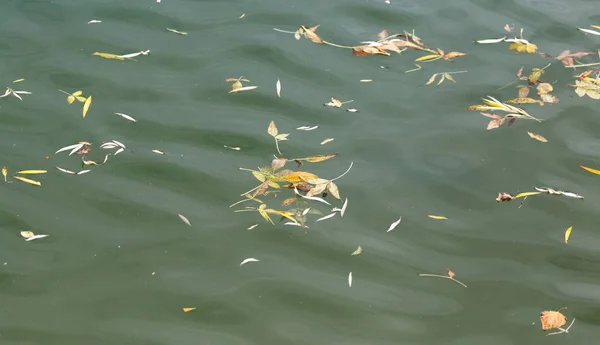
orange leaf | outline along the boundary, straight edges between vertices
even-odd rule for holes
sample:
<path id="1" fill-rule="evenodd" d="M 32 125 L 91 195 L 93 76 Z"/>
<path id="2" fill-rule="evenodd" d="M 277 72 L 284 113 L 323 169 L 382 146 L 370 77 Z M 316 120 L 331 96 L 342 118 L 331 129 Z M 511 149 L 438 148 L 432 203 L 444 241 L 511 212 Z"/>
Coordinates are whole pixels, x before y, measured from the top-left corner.
<path id="1" fill-rule="evenodd" d="M 456 275 L 455 274 L 451 269 L 447 268 L 448 274 L 449 277 L 452 278 Z"/>
<path id="2" fill-rule="evenodd" d="M 282 178 L 290 182 L 301 182 L 312 179 L 317 179 L 318 177 L 317 175 L 307 172 L 297 171 L 299 172 L 293 172 L 289 174 L 284 176 L 279 176 Z"/>
<path id="3" fill-rule="evenodd" d="M 187 313 L 188 312 L 190 312 L 196 309 L 196 307 L 190 307 L 186 308 L 183 308 L 183 311 Z"/>
<path id="4" fill-rule="evenodd" d="M 466 53 L 456 52 L 449 52 L 442 57 L 445 60 L 450 61 L 459 56 L 463 56 L 467 55 Z"/>
<path id="5" fill-rule="evenodd" d="M 567 318 L 563 314 L 558 311 L 544 311 L 540 313 L 540 319 L 542 327 L 544 331 L 556 328 L 559 328 L 565 325 L 567 321 Z"/>

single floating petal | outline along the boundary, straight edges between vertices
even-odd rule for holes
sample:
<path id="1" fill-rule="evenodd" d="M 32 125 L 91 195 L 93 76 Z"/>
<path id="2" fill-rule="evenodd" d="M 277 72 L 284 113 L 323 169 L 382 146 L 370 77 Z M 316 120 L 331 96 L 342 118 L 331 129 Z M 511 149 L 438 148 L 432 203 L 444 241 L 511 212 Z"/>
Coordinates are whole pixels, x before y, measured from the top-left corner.
<path id="1" fill-rule="evenodd" d="M 248 259 L 244 259 L 240 264 L 240 266 L 242 266 L 247 263 L 252 262 L 256 262 L 260 261 L 260 260 L 253 258 L 246 258 Z"/>

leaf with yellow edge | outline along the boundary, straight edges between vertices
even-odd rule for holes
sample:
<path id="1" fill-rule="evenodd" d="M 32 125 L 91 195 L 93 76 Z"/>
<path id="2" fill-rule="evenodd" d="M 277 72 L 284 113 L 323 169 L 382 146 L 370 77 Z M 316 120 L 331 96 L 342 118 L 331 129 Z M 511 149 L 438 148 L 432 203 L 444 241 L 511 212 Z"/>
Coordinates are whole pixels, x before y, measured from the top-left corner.
<path id="1" fill-rule="evenodd" d="M 515 196 L 514 195 L 514 199 L 535 195 L 541 194 L 541 192 L 522 192 L 524 193 L 520 193 Z"/>
<path id="2" fill-rule="evenodd" d="M 86 100 L 83 107 L 83 118 L 85 118 L 91 104 L 92 98 L 92 96 L 89 96 Z"/>
<path id="3" fill-rule="evenodd" d="M 22 171 L 18 171 L 17 174 L 43 174 L 48 172 L 45 170 L 20 170 Z"/>
<path id="4" fill-rule="evenodd" d="M 572 230 L 572 226 L 567 229 L 566 229 L 564 237 L 565 241 L 565 243 L 568 243 L 569 238 Z"/>
<path id="5" fill-rule="evenodd" d="M 433 219 L 440 220 L 447 220 L 448 218 L 444 216 L 432 215 L 428 215 L 428 217 Z"/>
<path id="6" fill-rule="evenodd" d="M 426 62 L 432 60 L 438 59 L 442 57 L 441 55 L 437 54 L 430 54 L 432 55 L 428 55 L 422 56 L 416 59 L 415 62 Z"/>
<path id="7" fill-rule="evenodd" d="M 580 166 L 581 168 L 585 170 L 594 174 L 600 175 L 600 170 L 598 170 L 591 168 L 581 165 Z"/>
<path id="8" fill-rule="evenodd" d="M 102 57 L 107 59 L 124 60 L 126 59 L 118 55 L 114 54 L 98 52 L 96 52 L 92 55 Z"/>
<path id="9" fill-rule="evenodd" d="M 38 186 L 41 186 L 41 183 L 38 181 L 33 180 L 20 176 L 12 176 L 16 179 L 26 183 Z"/>

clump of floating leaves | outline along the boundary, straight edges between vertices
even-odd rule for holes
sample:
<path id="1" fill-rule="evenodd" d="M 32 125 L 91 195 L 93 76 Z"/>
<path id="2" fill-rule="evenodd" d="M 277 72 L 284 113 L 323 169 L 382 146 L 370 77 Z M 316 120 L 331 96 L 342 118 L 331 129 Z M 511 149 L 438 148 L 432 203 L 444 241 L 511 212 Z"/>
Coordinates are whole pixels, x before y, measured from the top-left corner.
<path id="1" fill-rule="evenodd" d="M 72 104 L 75 100 L 79 101 L 80 103 L 84 103 L 82 113 L 82 117 L 85 118 L 89 109 L 92 100 L 92 96 L 84 97 L 81 90 L 79 90 L 71 94 L 65 91 L 61 90 L 58 90 L 61 92 L 67 95 L 67 100 L 68 104 Z"/>
<path id="2" fill-rule="evenodd" d="M 499 38 L 478 40 L 474 42 L 481 44 L 493 44 L 497 43 L 504 42 L 510 43 L 509 48 L 510 50 L 514 50 L 519 53 L 525 52 L 531 54 L 536 53 L 537 49 L 537 45 L 534 44 L 523 38 L 523 28 L 520 31 L 520 37 L 508 38 L 506 36 Z"/>
<path id="3" fill-rule="evenodd" d="M 246 199 L 234 203 L 231 207 L 247 202 L 255 203 L 259 206 L 249 206 L 234 212 L 246 212 L 250 211 L 257 212 L 267 221 L 274 224 L 273 216 L 280 216 L 282 220 L 286 220 L 285 225 L 301 226 L 307 229 L 306 223 L 309 215 L 316 215 L 321 216 L 316 222 L 332 218 L 338 213 L 343 217 L 347 203 L 347 198 L 341 208 L 333 207 L 330 213 L 324 216 L 322 212 L 316 209 L 314 205 L 319 203 L 331 206 L 330 202 L 325 199 L 329 194 L 341 202 L 340 191 L 335 181 L 347 174 L 353 164 L 341 175 L 332 179 L 322 178 L 311 172 L 299 170 L 283 169 L 289 162 L 295 162 L 298 169 L 306 163 L 319 163 L 337 157 L 337 154 L 322 154 L 290 159 L 284 157 L 279 148 L 279 141 L 287 140 L 288 133 L 281 134 L 272 120 L 267 129 L 268 134 L 275 139 L 277 152 L 282 156 L 275 156 L 270 165 L 257 168 L 257 170 L 243 168 L 239 170 L 248 171 L 259 181 L 259 185 L 240 195 Z M 283 193 L 292 194 L 283 200 L 277 208 L 270 208 L 263 199 L 276 197 Z"/>

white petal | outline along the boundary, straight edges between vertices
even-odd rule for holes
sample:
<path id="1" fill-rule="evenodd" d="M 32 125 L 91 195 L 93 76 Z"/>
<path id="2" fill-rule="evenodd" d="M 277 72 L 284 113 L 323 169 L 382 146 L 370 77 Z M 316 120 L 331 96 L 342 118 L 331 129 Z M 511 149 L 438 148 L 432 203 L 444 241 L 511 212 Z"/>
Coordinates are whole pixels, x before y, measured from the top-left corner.
<path id="1" fill-rule="evenodd" d="M 391 224 L 387 231 L 385 232 L 389 232 L 395 229 L 400 223 L 402 218 L 400 217 L 398 220 Z"/>
<path id="2" fill-rule="evenodd" d="M 341 217 L 343 217 L 348 203 L 348 199 L 346 198 L 344 203 L 341 209 L 341 213 L 340 211 Z"/>
<path id="3" fill-rule="evenodd" d="M 338 213 L 335 212 L 320 218 L 315 221 L 315 222 L 319 222 L 320 221 L 329 219 L 333 217 Z"/>
<path id="4" fill-rule="evenodd" d="M 59 167 L 55 167 L 60 171 L 68 174 L 76 174 L 75 172 L 65 169 Z"/>
<path id="5" fill-rule="evenodd" d="M 240 266 L 241 266 L 249 262 L 256 262 L 260 261 L 260 260 L 253 258 L 246 258 L 248 259 L 244 259 L 240 264 Z"/>
<path id="6" fill-rule="evenodd" d="M 352 272 L 350 272 L 348 276 L 348 284 L 350 288 L 352 285 L 353 278 L 352 277 Z"/>
<path id="7" fill-rule="evenodd" d="M 495 39 L 486 39 L 474 41 L 477 43 L 482 44 L 489 44 L 498 43 L 503 41 L 507 38 L 506 37 L 505 35 L 504 37 Z"/>
<path id="8" fill-rule="evenodd" d="M 126 114 L 120 113 L 113 113 L 120 116 L 128 120 L 133 122 L 137 122 L 137 120 L 130 116 Z"/>

